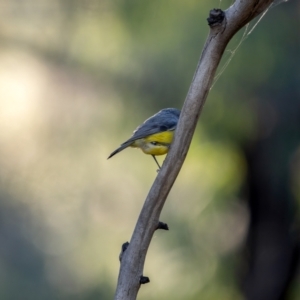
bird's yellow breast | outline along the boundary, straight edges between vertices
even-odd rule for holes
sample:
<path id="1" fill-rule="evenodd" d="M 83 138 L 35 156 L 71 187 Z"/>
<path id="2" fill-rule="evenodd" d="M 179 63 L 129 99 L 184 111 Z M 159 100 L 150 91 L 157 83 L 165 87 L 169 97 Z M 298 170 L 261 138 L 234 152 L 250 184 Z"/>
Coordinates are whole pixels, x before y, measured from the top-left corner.
<path id="1" fill-rule="evenodd" d="M 158 133 L 145 137 L 145 140 L 148 142 L 154 142 L 166 144 L 170 145 L 172 143 L 174 134 L 174 131 L 166 131 Z"/>
<path id="2" fill-rule="evenodd" d="M 155 155 L 163 155 L 167 153 L 169 149 L 169 147 L 173 140 L 174 132 L 175 131 L 165 131 L 163 132 L 157 133 L 135 141 L 135 142 L 130 146 L 139 148 L 146 154 Z"/>

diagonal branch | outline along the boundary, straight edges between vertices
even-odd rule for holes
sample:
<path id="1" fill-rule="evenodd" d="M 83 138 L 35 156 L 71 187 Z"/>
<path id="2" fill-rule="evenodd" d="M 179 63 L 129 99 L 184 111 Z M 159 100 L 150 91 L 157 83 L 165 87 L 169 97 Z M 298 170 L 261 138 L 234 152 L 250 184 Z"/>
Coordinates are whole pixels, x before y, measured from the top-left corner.
<path id="1" fill-rule="evenodd" d="M 220 10 L 212 10 L 209 18 L 210 32 L 206 42 L 202 53 L 193 79 L 185 101 L 177 128 L 173 144 L 158 175 L 153 184 L 146 199 L 135 228 L 129 245 L 126 251 L 123 253 L 117 288 L 115 296 L 115 300 L 132 300 L 136 299 L 140 284 L 140 279 L 143 274 L 144 264 L 148 248 L 154 232 L 157 228 L 160 214 L 169 192 L 173 185 L 185 159 L 187 153 L 201 112 L 214 78 L 217 68 L 228 43 L 237 31 L 266 9 L 272 4 L 273 0 L 237 0 L 231 7 L 224 12 Z"/>

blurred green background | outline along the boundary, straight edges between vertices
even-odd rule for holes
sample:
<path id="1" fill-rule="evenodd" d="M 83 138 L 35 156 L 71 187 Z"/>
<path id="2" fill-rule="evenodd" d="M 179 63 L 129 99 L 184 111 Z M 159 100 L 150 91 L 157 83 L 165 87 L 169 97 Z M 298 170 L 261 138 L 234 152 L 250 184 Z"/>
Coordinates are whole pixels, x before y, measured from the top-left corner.
<path id="1" fill-rule="evenodd" d="M 105 159 L 142 121 L 164 107 L 181 108 L 208 32 L 207 19 L 210 8 L 219 7 L 225 10 L 233 1 L 203 1 L 67 0 L 11 1 L 0 0 L 0 252 L 0 299 L 89 299 L 113 299 L 119 268 L 118 254 L 122 243 L 129 240 L 144 200 L 156 174 L 156 166 L 152 159 L 133 149 L 126 150 L 110 160 Z M 300 6 L 298 1 L 289 1 L 270 10 L 237 51 L 230 64 L 211 90 L 185 163 L 165 205 L 161 218 L 171 228 L 169 232 L 156 232 L 149 250 L 145 266 L 145 275 L 150 277 L 151 283 L 142 287 L 138 299 L 235 300 L 244 298 L 239 283 L 250 216 L 244 189 L 247 178 L 247 161 L 243 147 L 260 137 L 269 135 L 281 112 L 293 113 L 299 105 L 300 83 Z M 293 144 L 293 172 L 289 184 L 294 198 L 300 200 L 300 148 L 291 131 L 299 131 L 299 127 L 292 126 L 292 130 L 283 134 L 287 140 L 279 144 L 283 151 Z M 233 39 L 224 55 L 224 64 L 241 39 L 243 31 Z M 295 283 L 289 299 L 298 299 L 300 294 Z M 279 110 L 269 109 L 273 100 L 281 105 Z M 260 126 L 265 117 L 271 121 L 265 126 Z"/>

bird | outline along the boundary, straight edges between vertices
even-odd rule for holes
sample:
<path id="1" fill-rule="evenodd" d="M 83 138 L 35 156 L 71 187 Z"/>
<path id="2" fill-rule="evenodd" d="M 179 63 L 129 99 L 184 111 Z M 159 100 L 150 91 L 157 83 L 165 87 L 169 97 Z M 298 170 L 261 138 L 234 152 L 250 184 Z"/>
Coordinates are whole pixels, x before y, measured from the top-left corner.
<path id="1" fill-rule="evenodd" d="M 145 154 L 151 155 L 155 161 L 160 170 L 161 168 L 155 156 L 166 154 L 169 150 L 169 148 L 173 140 L 174 133 L 179 119 L 180 114 L 180 110 L 173 108 L 166 108 L 161 110 L 146 120 L 139 126 L 134 130 L 132 136 L 127 140 L 123 143 L 115 150 L 109 155 L 108 159 L 128 147 L 138 148 L 142 150 Z"/>

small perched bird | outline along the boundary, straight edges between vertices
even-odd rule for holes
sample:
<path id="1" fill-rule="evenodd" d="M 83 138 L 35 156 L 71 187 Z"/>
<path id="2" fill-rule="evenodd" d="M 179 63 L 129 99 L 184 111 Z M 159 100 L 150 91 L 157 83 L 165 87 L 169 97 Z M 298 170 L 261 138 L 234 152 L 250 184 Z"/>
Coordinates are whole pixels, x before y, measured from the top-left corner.
<path id="1" fill-rule="evenodd" d="M 149 118 L 134 131 L 132 137 L 120 145 L 120 147 L 118 148 L 109 155 L 108 159 L 110 158 L 124 149 L 130 146 L 130 147 L 139 148 L 146 154 L 152 155 L 160 170 L 160 166 L 155 156 L 159 155 L 163 155 L 167 153 L 171 144 L 173 140 L 174 132 L 176 128 L 179 118 L 180 114 L 180 110 L 173 108 L 167 108 L 163 109 L 151 117 Z"/>

